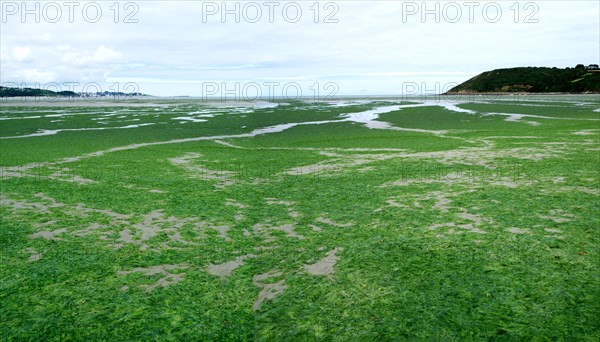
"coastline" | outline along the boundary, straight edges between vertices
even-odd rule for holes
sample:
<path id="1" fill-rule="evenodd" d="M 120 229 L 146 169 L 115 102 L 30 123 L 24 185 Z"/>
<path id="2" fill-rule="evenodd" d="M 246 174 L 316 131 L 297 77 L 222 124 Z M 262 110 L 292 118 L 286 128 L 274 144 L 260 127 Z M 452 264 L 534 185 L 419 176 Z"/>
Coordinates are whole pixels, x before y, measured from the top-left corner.
<path id="1" fill-rule="evenodd" d="M 463 91 L 459 92 L 448 92 L 439 95 L 446 95 L 450 96 L 461 95 L 519 95 L 526 96 L 535 95 L 541 95 L 545 96 L 550 95 L 600 95 L 600 92 L 466 92 Z"/>

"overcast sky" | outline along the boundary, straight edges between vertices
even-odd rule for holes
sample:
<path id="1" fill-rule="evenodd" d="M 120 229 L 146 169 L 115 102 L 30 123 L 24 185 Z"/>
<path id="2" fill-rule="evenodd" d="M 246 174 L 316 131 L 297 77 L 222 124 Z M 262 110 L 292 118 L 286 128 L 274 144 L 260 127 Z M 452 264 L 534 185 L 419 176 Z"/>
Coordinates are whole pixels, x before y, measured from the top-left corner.
<path id="1" fill-rule="evenodd" d="M 550 66 L 563 67 L 600 62 L 600 1 L 566 1 L 426 2 L 386 1 L 368 1 L 227 2 L 224 9 L 221 2 L 179 1 L 147 1 L 113 2 L 61 2 L 27 2 L 25 8 L 17 1 L 2 1 L 2 19 L 0 31 L 1 64 L 0 79 L 1 83 L 57 83 L 65 90 L 65 82 L 79 83 L 73 90 L 81 91 L 86 83 L 95 82 L 104 90 L 113 91 L 129 82 L 127 90 L 162 96 L 181 95 L 203 96 L 236 93 L 250 98 L 257 94 L 281 96 L 284 91 L 291 96 L 300 90 L 303 96 L 325 95 L 334 92 L 338 95 L 394 95 L 403 93 L 435 93 L 489 69 L 520 66 Z"/>

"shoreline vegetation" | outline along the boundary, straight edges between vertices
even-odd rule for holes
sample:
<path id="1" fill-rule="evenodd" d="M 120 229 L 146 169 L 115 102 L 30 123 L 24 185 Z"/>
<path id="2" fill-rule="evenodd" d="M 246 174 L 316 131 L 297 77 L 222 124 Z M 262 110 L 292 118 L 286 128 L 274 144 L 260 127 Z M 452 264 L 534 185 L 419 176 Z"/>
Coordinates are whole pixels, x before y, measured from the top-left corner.
<path id="1" fill-rule="evenodd" d="M 0 86 L 0 98 L 14 98 L 16 97 L 21 98 L 30 97 L 69 98 L 86 98 L 90 97 L 94 98 L 109 97 L 114 97 L 118 96 L 123 97 L 129 97 L 146 96 L 148 95 L 137 92 L 132 93 L 116 92 L 109 92 L 109 91 L 90 93 L 82 93 L 70 91 L 55 91 L 47 89 L 24 87 L 8 87 Z"/>
<path id="2" fill-rule="evenodd" d="M 449 90 L 445 95 L 468 94 L 542 94 L 549 95 L 572 94 L 600 94 L 600 69 L 595 63 L 587 66 L 580 64 L 574 68 L 526 67 L 520 67 L 504 69 L 500 69 L 484 72 L 472 78 Z"/>

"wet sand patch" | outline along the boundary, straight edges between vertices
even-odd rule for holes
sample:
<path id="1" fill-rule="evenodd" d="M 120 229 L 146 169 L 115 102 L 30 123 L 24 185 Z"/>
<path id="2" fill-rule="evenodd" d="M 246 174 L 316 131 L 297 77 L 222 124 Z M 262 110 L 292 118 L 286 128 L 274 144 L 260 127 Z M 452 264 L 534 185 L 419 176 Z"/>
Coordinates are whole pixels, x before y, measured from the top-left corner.
<path id="1" fill-rule="evenodd" d="M 51 163 L 35 163 L 27 165 L 11 167 L 0 167 L 0 179 L 5 178 L 15 178 L 32 177 L 36 179 L 43 179 L 63 181 L 84 185 L 98 183 L 98 181 L 86 178 L 76 174 L 68 167 L 58 168 Z M 43 167 L 49 167 L 48 170 L 41 169 Z M 31 171 L 34 169 L 39 169 L 37 172 Z"/>
<path id="2" fill-rule="evenodd" d="M 296 219 L 300 217 L 301 216 L 300 212 L 294 210 L 290 208 L 288 208 L 288 214 L 290 217 L 291 218 Z"/>
<path id="3" fill-rule="evenodd" d="M 134 236 L 131 231 L 130 229 L 124 229 L 119 232 L 119 239 L 124 242 L 129 243 L 134 243 Z"/>
<path id="4" fill-rule="evenodd" d="M 296 167 L 288 169 L 285 173 L 289 175 L 298 176 L 314 174 L 325 175 L 335 175 L 335 173 L 347 168 L 363 165 L 396 158 L 404 157 L 404 154 L 396 154 L 385 153 L 381 154 L 356 154 L 340 155 L 340 157 L 308 165 Z"/>
<path id="5" fill-rule="evenodd" d="M 572 218 L 576 217 L 572 214 L 568 213 L 561 209 L 553 209 L 551 210 L 550 210 L 548 215 L 538 215 L 538 217 L 549 220 L 551 220 L 557 223 L 561 223 L 570 222 Z"/>
<path id="6" fill-rule="evenodd" d="M 275 198 L 265 198 L 267 205 L 276 205 L 291 206 L 295 204 L 294 202 L 290 201 L 279 200 Z"/>
<path id="7" fill-rule="evenodd" d="M 513 189 L 521 186 L 510 178 L 508 177 L 502 177 L 501 180 L 489 182 L 490 186 L 491 185 L 501 186 Z M 525 183 L 522 183 L 521 185 L 530 184 L 529 182 Z"/>
<path id="8" fill-rule="evenodd" d="M 226 277 L 230 276 L 233 271 L 238 268 L 244 265 L 244 259 L 256 257 L 257 255 L 249 254 L 238 257 L 234 260 L 227 262 L 219 264 L 208 264 L 207 270 L 209 274 L 222 277 Z"/>
<path id="9" fill-rule="evenodd" d="M 529 229 L 525 228 L 520 228 L 512 227 L 507 229 L 507 231 L 514 234 L 524 234 L 531 235 L 531 233 Z"/>
<path id="10" fill-rule="evenodd" d="M 36 251 L 34 248 L 28 247 L 26 250 L 26 252 L 30 254 L 29 259 L 28 257 L 28 262 L 35 262 L 40 260 L 43 255 L 42 253 Z"/>
<path id="11" fill-rule="evenodd" d="M 323 230 L 318 226 L 311 224 L 308 226 L 314 231 L 316 231 L 319 232 Z"/>
<path id="12" fill-rule="evenodd" d="M 454 227 L 456 226 L 455 223 L 451 222 L 447 222 L 449 223 L 439 223 L 433 224 L 427 227 L 426 229 L 431 230 L 437 230 L 438 228 L 449 227 Z"/>
<path id="13" fill-rule="evenodd" d="M 385 207 L 380 207 L 375 209 L 374 212 L 379 212 L 383 211 L 386 207 L 389 208 L 389 207 L 400 208 L 410 209 L 411 208 L 407 205 L 406 205 L 399 203 L 394 199 L 387 199 L 386 202 L 387 206 Z"/>
<path id="14" fill-rule="evenodd" d="M 322 217 L 318 217 L 315 221 L 333 226 L 341 228 L 345 228 L 350 227 L 354 224 L 353 222 L 341 223 L 336 222 L 329 219 L 321 216 Z"/>
<path id="15" fill-rule="evenodd" d="M 192 163 L 194 160 L 199 159 L 202 155 L 196 152 L 188 152 L 180 157 L 172 158 L 168 159 L 172 164 L 183 168 L 195 178 L 199 178 L 203 180 L 215 180 L 219 181 L 212 185 L 220 190 L 228 186 L 235 184 L 233 180 L 234 176 L 236 173 L 232 171 L 220 170 L 213 170 L 209 169 L 204 166 Z"/>
<path id="16" fill-rule="evenodd" d="M 479 228 L 472 224 L 464 224 L 457 226 L 460 228 L 466 230 L 471 233 L 483 234 L 487 234 L 487 232 Z M 457 233 L 458 235 L 458 232 Z"/>
<path id="17" fill-rule="evenodd" d="M 451 227 L 445 232 L 448 234 L 462 234 L 463 232 L 453 228 L 458 228 L 466 231 L 470 233 L 487 234 L 487 232 L 479 228 L 478 224 L 472 223 L 463 224 L 459 225 L 453 222 L 443 223 L 433 224 L 425 228 L 432 231 L 441 228 L 446 228 Z M 444 236 L 439 234 L 438 234 L 438 237 Z"/>
<path id="18" fill-rule="evenodd" d="M 492 219 L 487 218 L 483 218 L 482 216 L 475 214 L 470 213 L 464 208 L 459 208 L 463 211 L 462 212 L 457 214 L 458 216 L 462 218 L 474 222 L 472 223 L 476 225 L 480 225 L 485 222 L 484 221 L 489 224 L 493 224 L 494 223 Z"/>
<path id="19" fill-rule="evenodd" d="M 284 286 L 285 280 L 281 280 L 275 283 L 266 283 L 263 281 L 274 277 L 278 277 L 282 275 L 282 273 L 277 271 L 269 271 L 269 272 L 257 275 L 253 277 L 252 281 L 255 286 L 261 288 L 258 298 L 253 305 L 253 311 L 257 311 L 260 307 L 263 302 L 267 300 L 271 300 L 285 291 L 289 287 L 285 284 Z"/>
<path id="20" fill-rule="evenodd" d="M 51 231 L 43 231 L 32 234 L 28 237 L 32 239 L 35 238 L 39 238 L 39 237 L 43 238 L 47 240 L 62 240 L 61 238 L 57 238 L 56 236 L 67 232 L 67 228 L 62 228 L 57 230 Z"/>
<path id="21" fill-rule="evenodd" d="M 156 209 L 142 216 L 143 221 L 132 225 L 130 227 L 120 231 L 119 236 L 120 241 L 130 243 L 139 244 L 141 250 L 146 250 L 151 247 L 145 242 L 155 237 L 160 233 L 165 233 L 170 241 L 160 243 L 161 247 L 169 249 L 169 242 L 176 242 L 184 244 L 193 244 L 193 242 L 183 239 L 179 231 L 182 227 L 189 224 L 196 228 L 203 228 L 207 227 L 216 229 L 222 237 L 229 239 L 225 234 L 229 226 L 213 226 L 203 221 L 199 221 L 193 217 L 183 218 L 179 218 L 172 216 L 165 216 L 163 209 Z M 139 239 L 134 238 L 139 235 Z"/>
<path id="22" fill-rule="evenodd" d="M 481 229 L 482 224 L 487 224 L 491 225 L 495 223 L 492 219 L 483 217 L 483 216 L 469 212 L 466 208 L 459 207 L 460 212 L 454 214 L 462 220 L 470 221 L 470 223 L 459 224 L 455 222 L 436 223 L 429 226 L 426 229 L 431 231 L 446 227 L 451 227 L 446 233 L 449 234 L 462 234 L 462 230 L 466 230 L 467 232 L 481 234 L 487 234 L 487 231 Z M 450 213 L 450 209 L 455 208 L 450 205 L 452 202 L 446 193 L 435 191 L 430 193 L 428 197 L 422 199 L 431 199 L 432 196 L 436 201 L 432 207 L 432 208 L 438 210 L 443 213 Z"/>
<path id="23" fill-rule="evenodd" d="M 103 228 L 107 227 L 98 223 L 93 223 L 89 225 L 88 226 L 88 227 L 83 229 L 72 232 L 71 234 L 80 237 L 86 236 L 93 233 L 93 232 L 102 228 Z M 110 232 L 105 232 L 108 234 L 112 233 L 112 231 Z"/>
<path id="24" fill-rule="evenodd" d="M 407 205 L 401 204 L 396 201 L 397 200 L 391 199 L 387 199 L 386 202 L 390 207 L 405 208 L 410 208 Z"/>
<path id="25" fill-rule="evenodd" d="M 226 241 L 232 241 L 232 240 L 227 234 L 227 233 L 231 228 L 230 226 L 226 225 L 210 225 L 209 227 L 212 229 L 216 230 L 219 234 L 219 237 L 223 238 Z"/>
<path id="26" fill-rule="evenodd" d="M 436 175 L 430 178 L 414 179 L 409 179 L 393 181 L 381 184 L 379 187 L 382 188 L 394 186 L 407 186 L 415 184 L 433 184 L 437 183 L 449 185 L 454 184 L 461 183 L 465 183 L 473 180 L 465 174 L 459 173 L 449 173 L 444 175 Z"/>
<path id="27" fill-rule="evenodd" d="M 558 229 L 549 228 L 545 228 L 543 229 L 547 232 L 554 233 L 562 233 L 562 231 Z"/>
<path id="28" fill-rule="evenodd" d="M 87 207 L 86 205 L 79 203 L 72 207 L 73 208 L 68 211 L 76 216 L 87 217 L 89 213 L 99 213 L 110 217 L 115 220 L 114 224 L 121 223 L 116 221 L 123 221 L 129 219 L 134 215 L 128 214 L 124 214 L 118 213 L 108 209 L 99 209 Z"/>
<path id="29" fill-rule="evenodd" d="M 36 210 L 40 212 L 48 212 L 48 207 L 40 203 L 24 201 L 19 200 L 15 200 L 7 198 L 0 194 L 0 205 L 10 207 L 10 209 L 14 211 L 25 210 Z"/>
<path id="30" fill-rule="evenodd" d="M 363 173 L 364 173 L 376 170 L 376 168 L 372 166 L 366 166 L 368 167 L 364 167 L 358 170 L 358 172 Z"/>
<path id="31" fill-rule="evenodd" d="M 331 276 L 334 272 L 334 267 L 339 260 L 339 258 L 336 254 L 342 250 L 341 246 L 329 251 L 324 258 L 320 260 L 313 264 L 308 264 L 303 267 L 309 274 L 319 276 Z"/>
<path id="32" fill-rule="evenodd" d="M 111 240 L 110 234 L 118 233 L 116 240 L 125 243 L 139 244 L 141 249 L 146 251 L 149 247 L 145 242 L 155 237 L 160 233 L 165 233 L 170 241 L 161 242 L 161 247 L 170 248 L 167 243 L 174 242 L 185 244 L 193 243 L 184 239 L 179 231 L 184 225 L 190 225 L 194 228 L 211 228 L 217 230 L 222 238 L 230 242 L 230 238 L 226 235 L 229 226 L 212 224 L 192 217 L 180 218 L 165 215 L 162 209 L 157 209 L 141 216 L 143 221 L 133 224 L 129 221 L 135 216 L 131 214 L 123 214 L 107 209 L 100 209 L 92 208 L 80 203 L 73 206 L 68 206 L 40 193 L 33 195 L 51 204 L 8 199 L 4 196 L 0 196 L 0 204 L 10 206 L 14 211 L 25 210 L 31 210 L 44 213 L 51 213 L 50 208 L 60 208 L 61 212 L 71 217 L 80 218 L 89 218 L 91 214 L 96 213 L 108 217 L 108 222 L 103 221 L 88 223 L 86 227 L 70 231 L 66 228 L 55 230 L 44 230 L 31 234 L 29 238 L 44 238 L 48 240 L 61 240 L 57 236 L 64 233 L 77 237 L 82 237 L 100 232 L 99 239 Z M 43 223 L 32 225 L 37 228 L 41 228 L 59 223 L 59 220 L 50 220 Z M 123 247 L 120 243 L 116 247 Z"/>
<path id="33" fill-rule="evenodd" d="M 38 202 L 32 202 L 25 200 L 17 200 L 6 197 L 4 194 L 0 194 L 0 205 L 4 206 L 8 206 L 12 211 L 27 210 L 34 210 L 40 212 L 46 213 L 50 213 L 50 208 L 58 208 L 63 207 L 66 205 L 58 202 L 53 198 L 49 197 L 42 193 L 37 193 L 32 196 L 42 199 L 47 202 L 50 202 L 50 204 L 46 204 Z"/>
<path id="34" fill-rule="evenodd" d="M 445 165 L 460 164 L 475 166 L 482 166 L 487 168 L 496 167 L 496 159 L 508 158 L 512 158 L 537 161 L 545 159 L 559 156 L 566 153 L 566 149 L 559 146 L 553 147 L 546 146 L 537 148 L 532 147 L 520 148 L 514 148 L 498 150 L 490 146 L 482 148 L 478 147 L 470 148 L 463 148 L 447 151 L 424 152 L 409 154 L 405 156 L 420 158 L 433 159 Z"/>
<path id="35" fill-rule="evenodd" d="M 436 202 L 434 203 L 433 208 L 438 210 L 442 212 L 448 212 L 450 207 L 449 204 L 452 202 L 445 194 L 438 192 L 436 193 L 435 194 L 435 198 Z"/>
<path id="36" fill-rule="evenodd" d="M 541 218 L 551 220 L 557 223 L 571 222 L 570 221 L 572 220 L 568 218 L 555 217 L 553 216 L 537 215 Z"/>
<path id="37" fill-rule="evenodd" d="M 295 224 L 285 224 L 277 226 L 278 225 L 273 225 L 269 223 L 258 223 L 253 226 L 253 231 L 257 233 L 261 233 L 268 230 L 277 230 L 282 231 L 286 233 L 288 237 L 292 237 L 297 238 L 301 240 L 305 240 L 305 237 L 296 233 L 294 230 Z M 271 241 L 274 239 L 270 236 L 267 241 Z"/>
<path id="38" fill-rule="evenodd" d="M 98 181 L 82 177 L 73 173 L 72 169 L 64 167 L 66 168 L 61 168 L 48 176 L 47 178 L 50 179 L 63 181 L 76 183 L 84 185 L 90 184 L 94 184 L 98 183 Z"/>
<path id="39" fill-rule="evenodd" d="M 166 287 L 178 283 L 184 279 L 184 273 L 170 273 L 171 270 L 183 269 L 187 269 L 189 266 L 182 264 L 171 265 L 165 264 L 167 265 L 159 265 L 153 266 L 146 268 L 138 267 L 128 271 L 118 271 L 116 275 L 126 275 L 134 273 L 142 273 L 147 276 L 159 274 L 165 276 L 161 278 L 155 283 L 150 285 L 140 285 L 141 288 L 145 289 L 146 292 L 150 292 L 158 287 Z"/>
<path id="40" fill-rule="evenodd" d="M 241 209 L 245 209 L 249 207 L 248 206 L 238 202 L 232 199 L 226 199 L 225 205 L 227 206 L 231 206 L 236 207 Z"/>
<path id="41" fill-rule="evenodd" d="M 559 188 L 560 191 L 577 191 L 588 194 L 593 195 L 598 195 L 600 192 L 600 190 L 581 186 L 567 186 Z"/>

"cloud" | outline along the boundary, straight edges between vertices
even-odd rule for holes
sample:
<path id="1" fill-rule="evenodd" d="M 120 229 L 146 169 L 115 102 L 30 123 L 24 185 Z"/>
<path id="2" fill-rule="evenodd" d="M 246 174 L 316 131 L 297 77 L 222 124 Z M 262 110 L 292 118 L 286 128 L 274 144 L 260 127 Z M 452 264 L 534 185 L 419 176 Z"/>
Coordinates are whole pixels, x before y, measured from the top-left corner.
<path id="1" fill-rule="evenodd" d="M 44 33 L 37 34 L 31 37 L 31 42 L 33 43 L 42 44 L 46 44 L 51 43 L 55 40 L 54 39 L 53 35 L 49 32 L 42 32 Z"/>
<path id="2" fill-rule="evenodd" d="M 41 83 L 45 84 L 50 83 L 55 81 L 55 73 L 51 71 L 43 71 L 36 69 L 24 69 L 23 72 L 23 77 L 22 81 L 29 83 Z"/>
<path id="3" fill-rule="evenodd" d="M 57 48 L 62 53 L 62 63 L 69 64 L 74 64 L 80 66 L 91 65 L 97 63 L 117 63 L 122 55 L 119 51 L 101 44 L 97 48 L 87 49 L 81 49 L 68 45 L 62 45 Z"/>
<path id="4" fill-rule="evenodd" d="M 31 48 L 29 47 L 15 47 L 12 52 L 12 56 L 16 61 L 21 62 L 28 60 L 29 55 L 30 57 L 31 52 Z"/>
<path id="5" fill-rule="evenodd" d="M 92 52 L 91 57 L 88 59 L 92 62 L 98 62 L 102 63 L 107 62 L 116 62 L 120 58 L 122 54 L 114 49 L 106 46 L 102 44 L 96 50 Z"/>
<path id="6" fill-rule="evenodd" d="M 252 69 L 265 68 L 264 64 L 242 64 L 240 65 L 234 65 L 212 66 L 183 66 L 175 67 L 176 69 L 189 70 L 237 70 Z"/>

